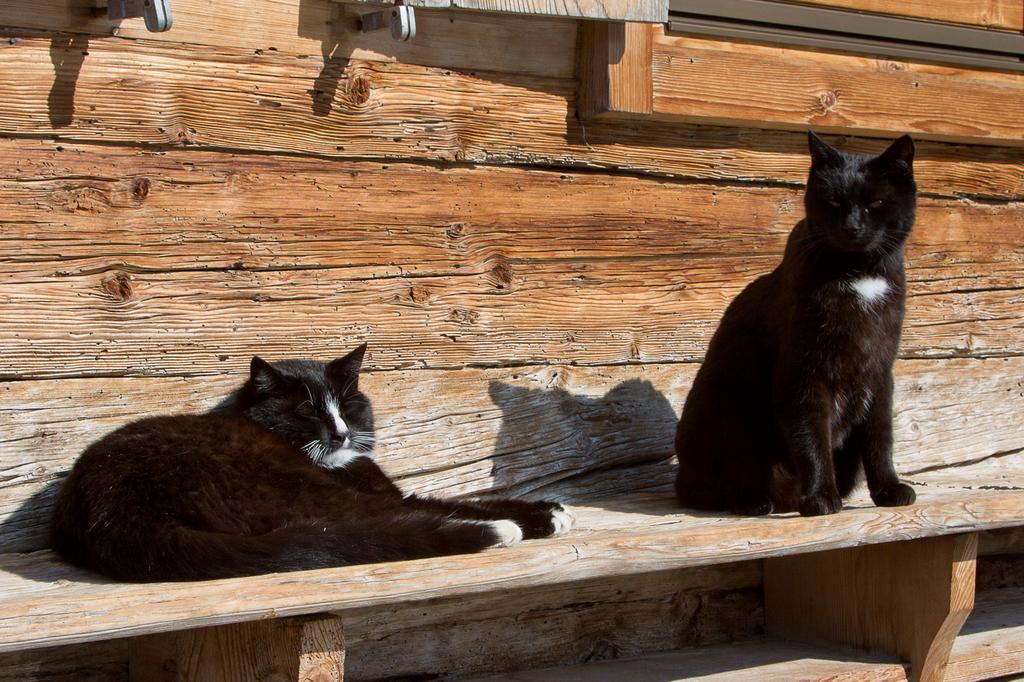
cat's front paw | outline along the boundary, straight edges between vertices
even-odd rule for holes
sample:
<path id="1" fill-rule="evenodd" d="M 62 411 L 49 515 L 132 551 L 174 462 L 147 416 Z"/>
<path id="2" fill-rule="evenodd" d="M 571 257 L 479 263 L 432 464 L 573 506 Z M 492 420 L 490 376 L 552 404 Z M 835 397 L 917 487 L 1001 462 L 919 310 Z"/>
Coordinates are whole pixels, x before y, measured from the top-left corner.
<path id="1" fill-rule="evenodd" d="M 903 483 L 897 483 L 884 487 L 877 491 L 871 491 L 871 497 L 877 506 L 905 506 L 913 504 L 916 499 L 916 494 L 914 490 L 910 485 Z"/>
<path id="2" fill-rule="evenodd" d="M 575 523 L 575 516 L 571 509 L 560 504 L 556 503 L 557 507 L 551 510 L 551 522 L 553 529 L 550 536 L 558 536 L 566 534 L 571 530 Z"/>
<path id="3" fill-rule="evenodd" d="M 805 496 L 800 499 L 798 509 L 799 513 L 803 516 L 817 516 L 833 514 L 839 512 L 842 507 L 842 500 L 836 492 Z"/>
<path id="4" fill-rule="evenodd" d="M 575 523 L 575 517 L 571 510 L 557 502 L 541 501 L 532 503 L 533 508 L 522 520 L 526 539 L 542 538 L 563 535 L 569 532 Z"/>
<path id="5" fill-rule="evenodd" d="M 491 547 L 508 547 L 521 541 L 524 537 L 523 529 L 516 523 L 510 520 L 496 520 L 489 524 L 496 538 Z"/>

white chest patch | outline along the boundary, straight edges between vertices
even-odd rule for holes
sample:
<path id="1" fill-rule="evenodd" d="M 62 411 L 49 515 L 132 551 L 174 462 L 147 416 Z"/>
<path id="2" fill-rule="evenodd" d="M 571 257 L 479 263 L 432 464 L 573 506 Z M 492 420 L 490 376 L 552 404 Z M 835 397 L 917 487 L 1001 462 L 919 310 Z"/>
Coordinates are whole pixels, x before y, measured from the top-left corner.
<path id="1" fill-rule="evenodd" d="M 874 303 L 882 299 L 890 291 L 890 285 L 888 281 L 880 277 L 863 277 L 847 283 L 848 288 L 866 305 Z"/>

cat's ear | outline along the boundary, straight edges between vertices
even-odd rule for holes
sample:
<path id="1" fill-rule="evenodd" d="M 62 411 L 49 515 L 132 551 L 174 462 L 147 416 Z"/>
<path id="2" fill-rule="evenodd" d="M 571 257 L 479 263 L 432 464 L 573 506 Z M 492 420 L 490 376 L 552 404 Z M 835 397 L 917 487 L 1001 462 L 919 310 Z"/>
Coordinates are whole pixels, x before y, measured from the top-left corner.
<path id="1" fill-rule="evenodd" d="M 259 393 L 268 394 L 280 391 L 284 386 L 286 382 L 281 373 L 268 362 L 257 356 L 253 356 L 250 366 L 250 378 L 254 386 Z"/>
<path id="2" fill-rule="evenodd" d="M 841 164 L 842 158 L 840 152 L 826 143 L 813 132 L 808 130 L 808 139 L 809 149 L 812 160 L 812 166 L 823 167 L 837 166 Z"/>
<path id="3" fill-rule="evenodd" d="M 365 342 L 343 357 L 330 362 L 327 367 L 327 377 L 334 385 L 354 387 L 358 385 L 358 379 L 367 345 Z"/>
<path id="4" fill-rule="evenodd" d="M 915 152 L 915 145 L 910 135 L 904 135 L 892 143 L 885 151 L 876 158 L 876 162 L 880 164 L 890 165 L 895 165 L 901 163 L 905 164 L 907 168 L 912 168 Z"/>

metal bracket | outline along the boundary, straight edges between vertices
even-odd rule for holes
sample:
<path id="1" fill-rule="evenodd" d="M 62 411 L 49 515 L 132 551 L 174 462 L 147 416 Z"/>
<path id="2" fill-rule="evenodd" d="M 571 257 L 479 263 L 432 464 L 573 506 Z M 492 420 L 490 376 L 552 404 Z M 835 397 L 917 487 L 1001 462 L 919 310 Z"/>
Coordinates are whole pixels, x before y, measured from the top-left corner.
<path id="1" fill-rule="evenodd" d="M 407 41 L 415 37 L 416 33 L 416 24 L 414 7 L 402 4 L 396 4 L 392 9 L 361 15 L 360 20 L 360 32 L 367 32 L 379 30 L 389 27 L 392 38 L 396 40 Z"/>
<path id="2" fill-rule="evenodd" d="M 128 18 L 144 17 L 146 28 L 152 32 L 163 32 L 171 29 L 173 18 L 169 0 L 109 0 L 107 7 L 108 18 L 112 21 L 118 21 Z"/>

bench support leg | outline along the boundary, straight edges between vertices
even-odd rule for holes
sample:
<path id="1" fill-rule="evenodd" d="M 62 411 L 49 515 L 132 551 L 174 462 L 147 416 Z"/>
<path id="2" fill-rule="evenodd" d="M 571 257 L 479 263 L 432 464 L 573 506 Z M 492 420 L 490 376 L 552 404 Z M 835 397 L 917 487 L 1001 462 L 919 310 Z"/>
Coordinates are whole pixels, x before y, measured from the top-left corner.
<path id="1" fill-rule="evenodd" d="M 343 679 L 344 641 L 340 618 L 325 616 L 263 620 L 138 637 L 131 641 L 129 652 L 130 679 L 134 682 L 227 682 L 256 680 L 270 682 L 339 682 Z"/>
<path id="2" fill-rule="evenodd" d="M 897 542 L 765 560 L 765 599 L 766 625 L 769 635 L 843 645 L 899 657 L 911 664 L 912 679 L 927 682 L 942 679 L 954 639 L 974 606 L 976 534 L 968 534 Z"/>

